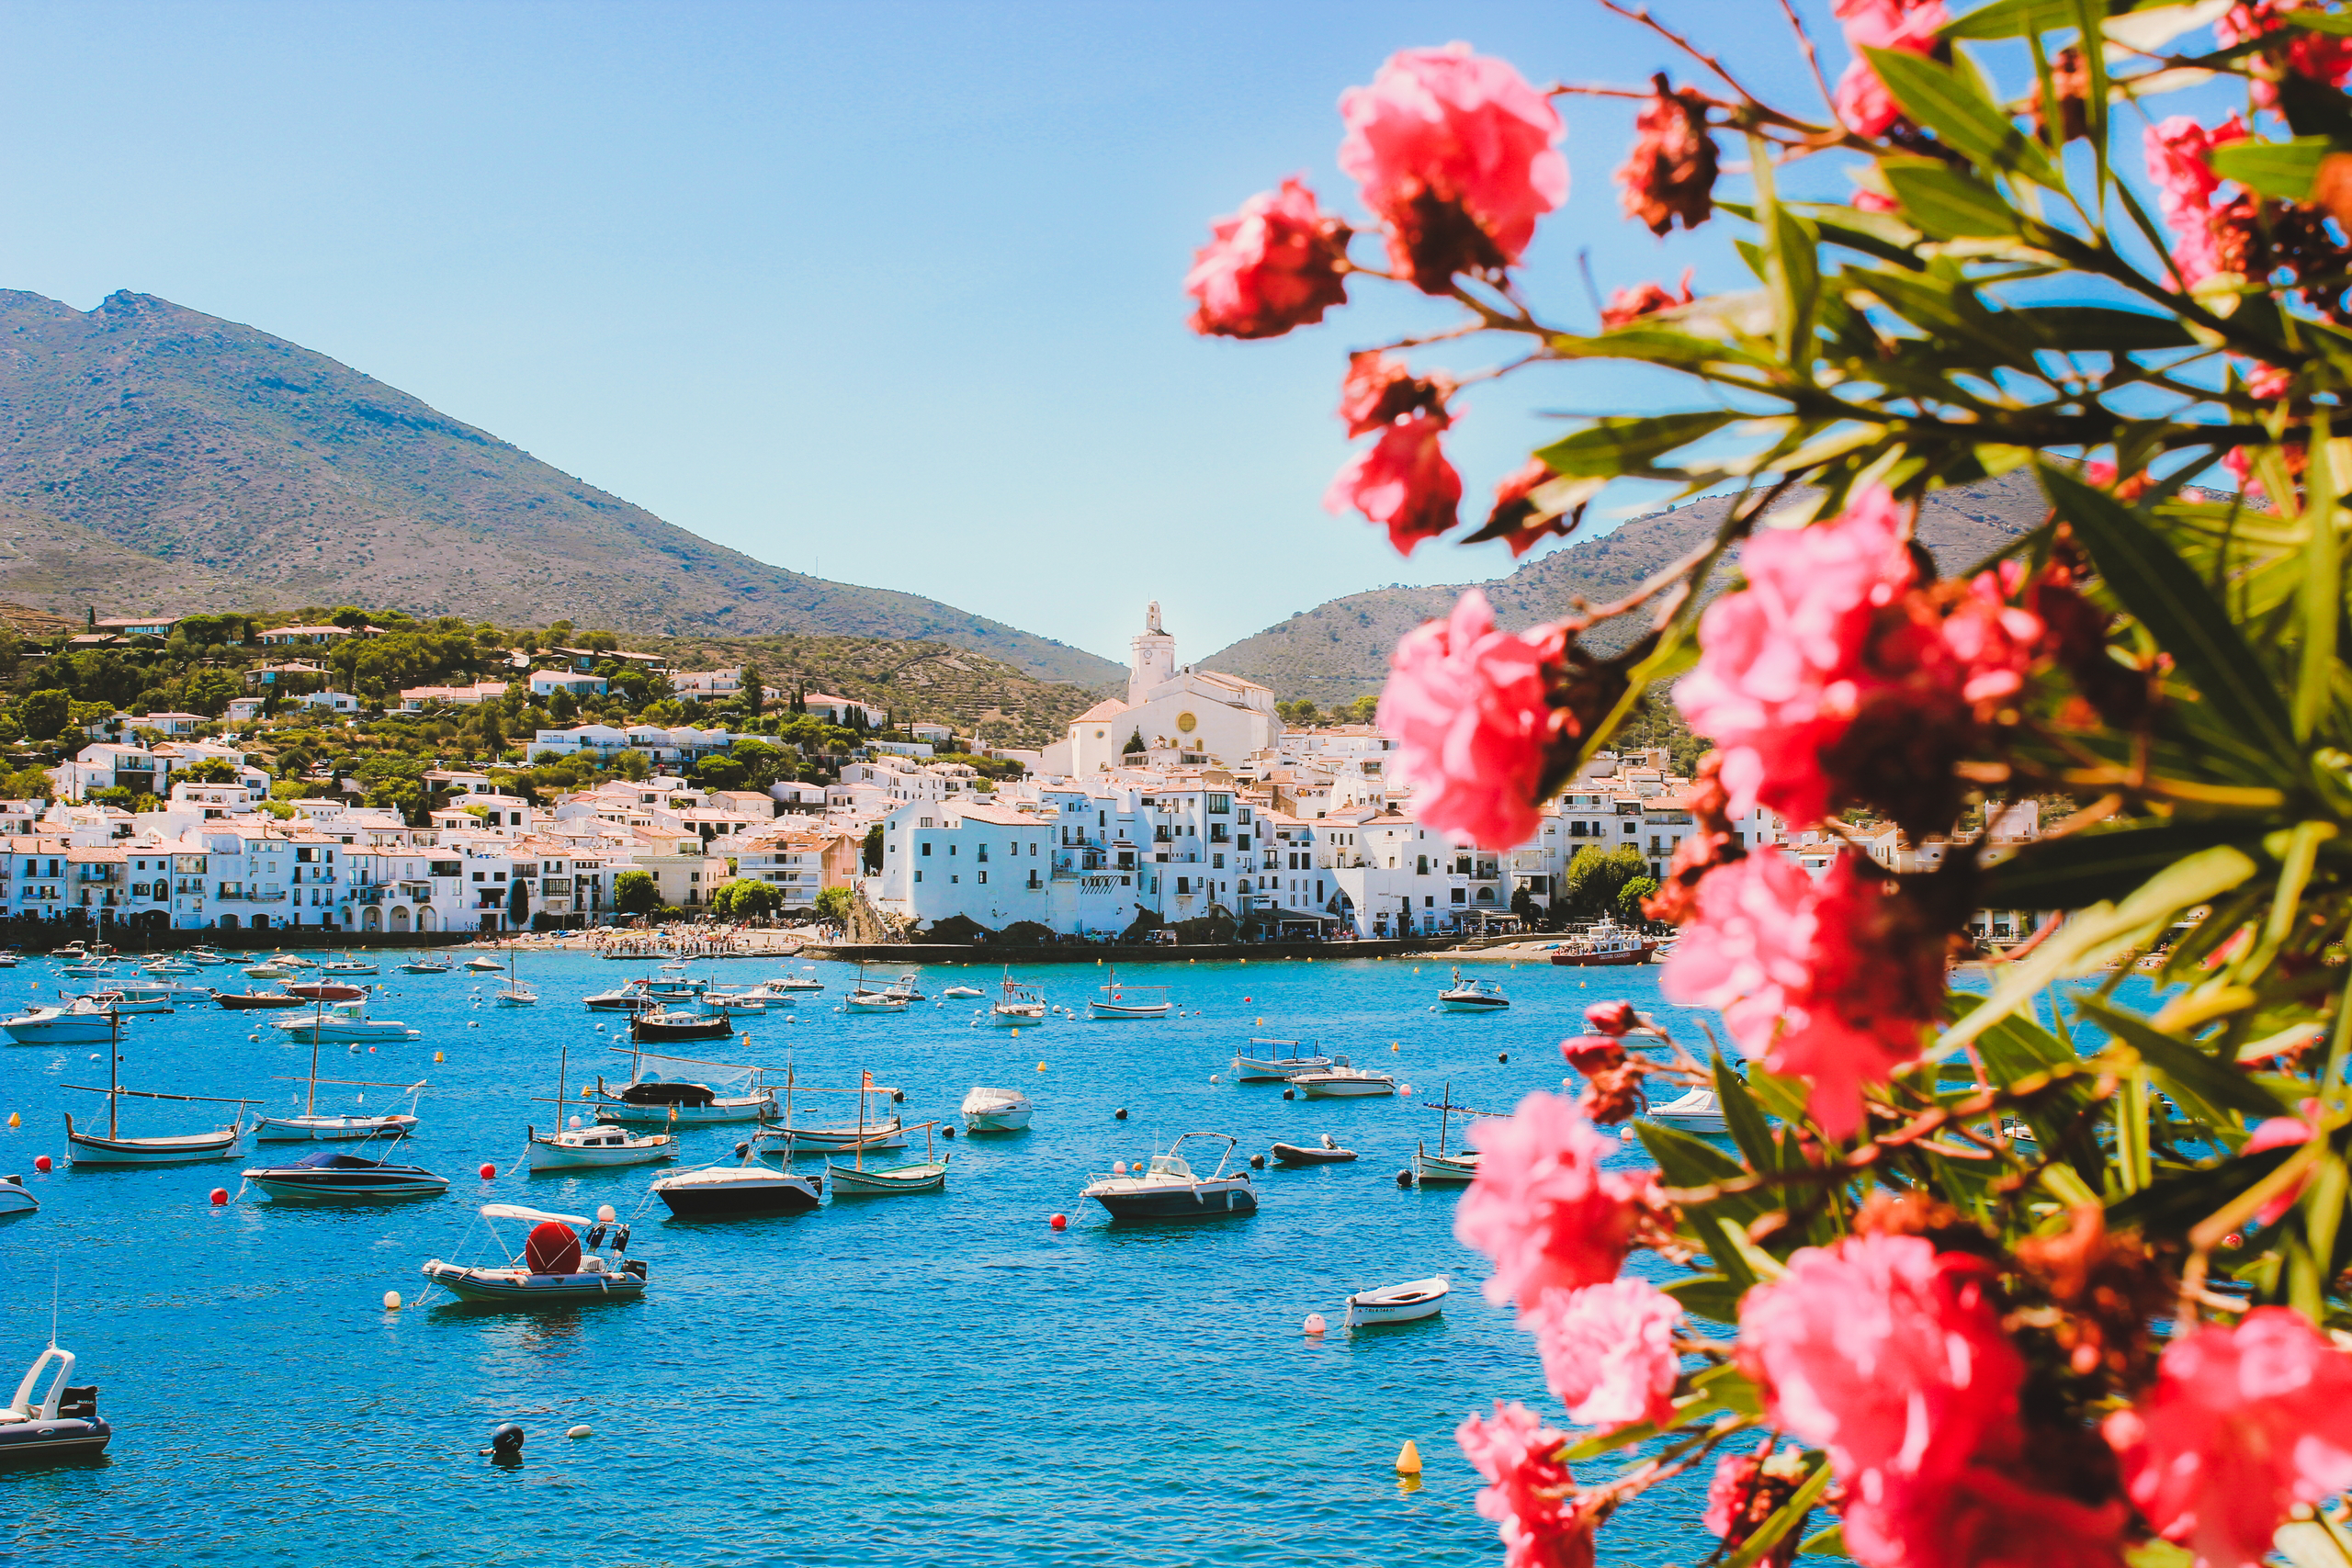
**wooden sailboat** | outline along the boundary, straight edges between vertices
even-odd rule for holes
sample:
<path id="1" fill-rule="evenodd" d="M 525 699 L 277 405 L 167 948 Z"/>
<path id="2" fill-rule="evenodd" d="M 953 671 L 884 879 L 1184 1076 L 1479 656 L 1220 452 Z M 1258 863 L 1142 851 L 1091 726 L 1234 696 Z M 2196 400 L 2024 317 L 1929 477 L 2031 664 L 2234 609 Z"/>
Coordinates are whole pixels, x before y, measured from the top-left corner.
<path id="1" fill-rule="evenodd" d="M 544 1138 L 532 1127 L 526 1127 L 528 1168 L 533 1171 L 613 1167 L 650 1163 L 675 1156 L 679 1141 L 673 1131 L 634 1135 L 623 1127 L 601 1121 L 583 1125 L 560 1126 Z M 558 1092 L 553 1103 L 564 1106 L 567 1083 L 568 1046 L 560 1055 Z M 675 1126 L 677 1105 L 672 1102 L 668 1125 Z"/>
<path id="2" fill-rule="evenodd" d="M 313 1030 L 311 1067 L 307 1078 L 277 1081 L 303 1081 L 308 1085 L 304 1112 L 297 1117 L 257 1117 L 254 1126 L 256 1142 L 364 1140 L 379 1136 L 404 1137 L 420 1123 L 414 1112 L 414 1099 L 427 1085 L 424 1080 L 413 1085 L 382 1084 L 355 1080 L 322 1080 L 318 1078 L 320 1032 Z M 413 1098 L 410 1112 L 370 1115 L 318 1113 L 315 1100 L 316 1088 L 322 1081 L 341 1087 L 407 1089 Z"/>
<path id="3" fill-rule="evenodd" d="M 863 1165 L 865 1098 L 873 1088 L 870 1072 L 862 1073 L 858 1134 L 854 1164 L 847 1166 L 828 1162 L 828 1173 L 836 1197 L 922 1192 L 944 1190 L 949 1156 L 933 1156 L 932 1139 L 936 1122 L 919 1124 L 926 1134 L 926 1153 L 923 1161 L 868 1169 Z"/>
<path id="4" fill-rule="evenodd" d="M 1476 1178 L 1480 1157 L 1479 1152 L 1468 1148 L 1448 1155 L 1447 1141 L 1451 1114 L 1459 1111 L 1468 1116 L 1498 1114 L 1451 1104 L 1449 1081 L 1439 1105 L 1423 1109 L 1438 1109 L 1442 1114 L 1440 1149 L 1432 1154 L 1424 1144 L 1418 1144 L 1414 1175 L 1423 1185 L 1466 1185 Z"/>
<path id="5" fill-rule="evenodd" d="M 514 970 L 515 955 L 510 948 L 507 984 L 495 993 L 495 1004 L 503 1007 L 537 1005 L 539 998 L 536 991 L 519 982 Z"/>
<path id="6" fill-rule="evenodd" d="M 110 1083 L 103 1090 L 91 1086 L 61 1086 L 76 1091 L 102 1093 L 107 1097 L 107 1134 L 103 1136 L 76 1130 L 71 1112 L 65 1114 L 66 1133 L 74 1165 L 158 1165 L 224 1158 L 235 1156 L 243 1135 L 242 1109 L 252 1100 L 124 1089 L 119 1085 L 119 1021 L 117 1017 L 108 1052 Z M 238 1107 L 237 1119 L 226 1127 L 202 1134 L 129 1139 L 119 1134 L 119 1101 L 125 1097 L 203 1103 L 229 1103 Z"/>

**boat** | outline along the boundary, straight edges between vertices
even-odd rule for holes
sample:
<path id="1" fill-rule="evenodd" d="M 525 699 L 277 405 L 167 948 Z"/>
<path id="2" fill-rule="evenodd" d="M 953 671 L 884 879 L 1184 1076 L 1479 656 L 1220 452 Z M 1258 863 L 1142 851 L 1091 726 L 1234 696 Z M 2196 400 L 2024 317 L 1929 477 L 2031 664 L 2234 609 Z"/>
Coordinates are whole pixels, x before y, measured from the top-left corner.
<path id="1" fill-rule="evenodd" d="M 611 1224 L 609 1255 L 600 1252 L 607 1237 L 607 1224 L 509 1204 L 485 1204 L 478 1211 L 485 1221 L 514 1220 L 532 1224 L 522 1249 L 502 1267 L 467 1267 L 432 1258 L 422 1266 L 423 1275 L 468 1303 L 531 1307 L 642 1299 L 647 1284 L 646 1264 L 625 1257 L 629 1233 L 628 1224 Z"/>
<path id="2" fill-rule="evenodd" d="M 537 993 L 519 981 L 514 970 L 514 952 L 510 948 L 507 981 L 494 995 L 495 1005 L 503 1007 L 535 1006 L 540 1001 Z"/>
<path id="3" fill-rule="evenodd" d="M 484 955 L 479 955 L 465 962 L 463 967 L 469 971 L 485 973 L 498 973 L 503 966 L 496 960 Z"/>
<path id="4" fill-rule="evenodd" d="M 11 950 L 0 949 L 0 969 L 12 969 L 17 966 L 21 961 L 21 955 Z"/>
<path id="5" fill-rule="evenodd" d="M 374 962 L 356 959 L 347 953 L 340 957 L 323 961 L 318 965 L 322 974 L 335 974 L 374 976 L 379 974 L 379 966 Z"/>
<path id="6" fill-rule="evenodd" d="M 368 988 L 345 982 L 331 980 L 291 981 L 285 987 L 287 992 L 307 1001 L 337 1003 L 359 1001 L 367 997 Z"/>
<path id="7" fill-rule="evenodd" d="M 1338 1058 L 1332 1066 L 1299 1074 L 1288 1080 L 1306 1100 L 1392 1096 L 1397 1091 L 1395 1077 L 1372 1069 L 1351 1067 L 1344 1058 Z"/>
<path id="8" fill-rule="evenodd" d="M 56 1344 L 53 1324 L 51 1343 L 28 1370 L 6 1407 L 0 1407 L 0 1465 L 23 1465 L 96 1459 L 103 1453 L 111 1437 L 110 1426 L 97 1414 L 97 1386 L 70 1384 L 77 1358 Z M 45 1394 L 40 1390 L 45 1371 L 49 1378 Z"/>
<path id="9" fill-rule="evenodd" d="M 864 1012 L 897 1012 L 906 1010 L 918 997 L 909 977 L 903 976 L 887 988 L 876 991 L 866 983 L 865 966 L 861 964 L 857 980 L 844 1002 L 845 1010 Z"/>
<path id="10" fill-rule="evenodd" d="M 187 949 L 182 955 L 187 961 L 200 966 L 227 965 L 232 960 L 217 949 L 204 946 Z"/>
<path id="11" fill-rule="evenodd" d="M 1487 1012 L 1506 1009 L 1510 1005 L 1497 983 L 1479 979 L 1464 980 L 1459 966 L 1453 969 L 1453 986 L 1439 994 L 1438 1001 L 1443 1010 L 1456 1012 Z"/>
<path id="12" fill-rule="evenodd" d="M 727 1039 L 735 1032 L 733 1022 L 726 1014 L 710 1015 L 673 1011 L 664 1007 L 632 1014 L 629 1021 L 631 1038 L 636 1041 L 663 1043 Z"/>
<path id="13" fill-rule="evenodd" d="M 1644 1114 L 1645 1120 L 1691 1132 L 1728 1134 L 1727 1122 L 1713 1089 L 1701 1087 L 1691 1089 L 1675 1100 L 1651 1108 Z"/>
<path id="14" fill-rule="evenodd" d="M 1012 979 L 1008 966 L 1001 982 L 998 997 L 990 1003 L 985 1013 L 985 1021 L 992 1026 L 1015 1028 L 1042 1025 L 1049 1014 L 1042 987 L 1016 983 Z"/>
<path id="15" fill-rule="evenodd" d="M 802 1213 L 817 1208 L 821 1191 L 817 1179 L 767 1165 L 755 1157 L 752 1142 L 737 1143 L 733 1165 L 723 1161 L 656 1178 L 650 1191 L 662 1201 L 674 1217 L 684 1218 L 733 1218 Z"/>
<path id="16" fill-rule="evenodd" d="M 1658 943 L 1619 926 L 1606 915 L 1588 931 L 1571 938 L 1551 950 L 1550 964 L 1564 966 L 1624 966 L 1648 964 Z"/>
<path id="17" fill-rule="evenodd" d="M 1357 1152 L 1340 1146 L 1330 1134 L 1324 1134 L 1318 1145 L 1301 1146 L 1277 1142 L 1271 1146 L 1276 1164 L 1286 1166 L 1306 1166 L 1350 1162 L 1358 1159 Z"/>
<path id="18" fill-rule="evenodd" d="M 197 966 L 183 960 L 166 957 L 145 965 L 142 972 L 150 976 L 174 976 L 198 973 Z"/>
<path id="19" fill-rule="evenodd" d="M 786 976 L 771 982 L 777 988 L 788 991 L 822 991 L 825 987 L 825 984 L 815 976 L 813 964 L 806 964 L 801 974 Z"/>
<path id="20" fill-rule="evenodd" d="M 300 998 L 283 992 L 259 993 L 249 991 L 245 993 L 217 992 L 213 998 L 218 1005 L 228 1010 L 260 1010 L 299 1008 L 312 1005 Z"/>
<path id="21" fill-rule="evenodd" d="M 288 1165 L 246 1168 L 242 1178 L 273 1198 L 300 1200 L 344 1199 L 392 1199 L 438 1195 L 447 1190 L 450 1181 L 418 1166 L 394 1164 L 339 1151 L 320 1150 Z"/>
<path id="22" fill-rule="evenodd" d="M 1142 1020 L 1165 1018 L 1172 1011 L 1172 1005 L 1167 998 L 1165 987 L 1121 987 L 1113 970 L 1097 997 L 1089 1002 L 1090 1016 L 1098 1020 Z"/>
<path id="23" fill-rule="evenodd" d="M 712 990 L 705 993 L 701 1004 L 712 1012 L 728 1015 L 764 1013 L 769 998 L 752 990 L 731 993 Z"/>
<path id="24" fill-rule="evenodd" d="M 174 1011 L 173 999 L 169 994 L 148 987 L 127 986 L 115 988 L 96 990 L 85 994 L 86 998 L 112 1011 L 127 1016 L 144 1014 L 166 1014 Z"/>
<path id="25" fill-rule="evenodd" d="M 896 1108 L 901 1097 L 896 1089 L 873 1084 L 870 1074 L 864 1074 L 859 1089 L 838 1090 L 820 1089 L 800 1086 L 787 1069 L 785 1119 L 770 1134 L 785 1142 L 787 1153 L 816 1152 L 847 1152 L 859 1147 L 904 1147 L 906 1129 L 901 1124 Z M 797 1097 L 810 1094 L 850 1094 L 858 1096 L 859 1103 L 854 1120 L 827 1123 L 805 1123 L 797 1119 Z"/>
<path id="26" fill-rule="evenodd" d="M 0 1220 L 38 1211 L 40 1206 L 37 1198 L 25 1188 L 21 1175 L 0 1176 Z"/>
<path id="27" fill-rule="evenodd" d="M 421 1123 L 414 1112 L 415 1100 L 428 1084 L 400 1085 L 352 1080 L 323 1080 L 317 1077 L 321 1040 L 314 1032 L 310 1074 L 300 1079 L 280 1079 L 306 1084 L 305 1106 L 300 1115 L 256 1118 L 254 1134 L 257 1142 L 338 1142 L 405 1137 Z M 403 1089 L 411 1096 L 409 1111 L 377 1113 L 337 1112 L 319 1113 L 316 1105 L 316 1087 L 322 1082 L 343 1087 Z"/>
<path id="28" fill-rule="evenodd" d="M 1441 1275 L 1380 1289 L 1359 1292 L 1346 1298 L 1345 1327 L 1406 1323 L 1437 1316 L 1451 1288 L 1448 1278 Z"/>
<path id="29" fill-rule="evenodd" d="M 1432 1154 L 1424 1144 L 1417 1144 L 1414 1177 L 1422 1185 L 1455 1186 L 1472 1183 L 1477 1174 L 1480 1156 L 1477 1151 L 1466 1148 L 1448 1154 L 1447 1147 L 1451 1114 L 1460 1112 L 1469 1116 L 1497 1114 L 1452 1105 L 1449 1082 L 1440 1102 L 1434 1106 L 1424 1103 L 1423 1108 L 1438 1110 L 1442 1114 L 1440 1149 Z"/>
<path id="30" fill-rule="evenodd" d="M 1247 1170 L 1226 1171 L 1238 1141 L 1228 1134 L 1195 1133 L 1182 1135 L 1167 1153 L 1151 1156 L 1147 1169 L 1129 1175 L 1097 1176 L 1079 1194 L 1102 1203 L 1114 1221 L 1188 1219 L 1254 1214 L 1259 1201 Z M 1196 1139 L 1224 1145 L 1216 1170 L 1206 1178 L 1196 1175 L 1180 1152 L 1186 1142 Z"/>
<path id="31" fill-rule="evenodd" d="M 60 965 L 59 972 L 62 976 L 76 978 L 103 978 L 114 974 L 113 964 L 105 963 L 75 963 Z"/>
<path id="32" fill-rule="evenodd" d="M 947 987 L 942 993 L 943 998 L 977 998 L 985 996 L 985 991 L 980 987 L 958 985 Z"/>
<path id="33" fill-rule="evenodd" d="M 243 1134 L 243 1111 L 252 1100 L 125 1089 L 119 1086 L 119 1021 L 117 1017 L 108 1052 L 109 1083 L 107 1087 L 61 1085 L 64 1089 L 107 1095 L 107 1107 L 106 1135 L 77 1130 L 70 1111 L 64 1117 L 72 1161 L 76 1166 L 176 1164 L 234 1156 Z M 125 1097 L 198 1103 L 228 1103 L 237 1107 L 236 1121 L 204 1133 L 139 1138 L 123 1137 L 119 1131 L 119 1101 Z"/>
<path id="34" fill-rule="evenodd" d="M 291 978 L 296 971 L 266 962 L 244 967 L 242 972 L 250 978 L 266 980 L 282 980 Z"/>
<path id="35" fill-rule="evenodd" d="M 103 988 L 148 994 L 171 1002 L 199 1003 L 209 1001 L 213 994 L 212 987 L 165 977 L 108 982 Z"/>
<path id="36" fill-rule="evenodd" d="M 331 1007 L 322 1002 L 314 1002 L 311 1015 L 272 1021 L 272 1025 L 296 1043 L 379 1043 L 419 1039 L 422 1032 L 397 1020 L 370 1019 L 366 1013 L 364 1002 L 354 1000 L 336 1003 Z"/>
<path id="37" fill-rule="evenodd" d="M 1321 1054 L 1299 1055 L 1300 1041 L 1254 1038 L 1249 1042 L 1249 1050 L 1233 1057 L 1231 1067 L 1237 1082 L 1285 1081 L 1301 1073 L 1318 1071 L 1334 1066 L 1335 1058 Z M 1277 1055 L 1273 1048 L 1279 1048 L 1283 1054 Z"/>
<path id="38" fill-rule="evenodd" d="M 592 995 L 582 999 L 584 1006 L 591 1010 L 633 1012 L 650 1010 L 662 1005 L 647 989 L 644 981 L 630 981 L 616 989 Z"/>
<path id="39" fill-rule="evenodd" d="M 319 966 L 316 962 L 298 954 L 280 953 L 267 961 L 282 968 L 295 970 L 316 970 Z"/>
<path id="40" fill-rule="evenodd" d="M 117 1039 L 119 1015 L 93 997 L 84 997 L 61 1006 L 32 1008 L 25 1013 L 0 1021 L 0 1032 L 5 1032 L 13 1044 L 24 1045 L 80 1044 Z"/>
<path id="41" fill-rule="evenodd" d="M 399 972 L 413 975 L 437 975 L 450 973 L 453 965 L 443 963 L 437 963 L 427 960 L 414 960 L 396 965 Z"/>
<path id="42" fill-rule="evenodd" d="M 960 1106 L 960 1112 L 969 1132 L 1009 1132 L 1027 1128 L 1034 1112 L 1034 1104 L 1025 1095 L 1014 1090 L 977 1086 L 970 1089 Z"/>
<path id="43" fill-rule="evenodd" d="M 944 1191 L 950 1156 L 933 1154 L 930 1133 L 935 1122 L 919 1124 L 926 1133 L 926 1152 L 923 1160 L 888 1167 L 865 1168 L 862 1160 L 866 1145 L 860 1143 L 856 1147 L 854 1163 L 849 1166 L 829 1163 L 826 1170 L 837 1200 L 845 1196 L 868 1196 Z"/>
<path id="44" fill-rule="evenodd" d="M 633 1047 L 614 1046 L 632 1055 L 631 1079 L 617 1089 L 608 1089 L 600 1076 L 582 1097 L 595 1104 L 594 1113 L 598 1121 L 630 1124 L 672 1126 L 740 1123 L 772 1120 L 777 1109 L 774 1089 L 759 1085 L 760 1068 L 745 1065 L 718 1063 L 645 1053 Z M 734 1081 L 735 1093 L 721 1096 L 707 1083 L 647 1075 L 644 1065 L 648 1060 L 699 1068 L 718 1068 Z"/>
<path id="45" fill-rule="evenodd" d="M 575 1115 L 567 1126 L 560 1126 L 544 1138 L 532 1127 L 526 1127 L 527 1163 L 531 1171 L 603 1168 L 650 1163 L 675 1156 L 679 1141 L 673 1134 L 665 1133 L 634 1135 L 620 1126 L 594 1121 L 584 1125 Z M 558 1092 L 552 1103 L 563 1106 L 566 1102 L 568 1048 L 560 1053 Z"/>

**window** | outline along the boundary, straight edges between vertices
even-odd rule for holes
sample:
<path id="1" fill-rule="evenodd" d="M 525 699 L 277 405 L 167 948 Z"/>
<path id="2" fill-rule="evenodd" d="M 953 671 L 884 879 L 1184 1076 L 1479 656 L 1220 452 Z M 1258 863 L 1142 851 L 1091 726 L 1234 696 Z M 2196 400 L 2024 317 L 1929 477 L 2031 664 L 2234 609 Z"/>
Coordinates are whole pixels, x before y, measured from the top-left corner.
<path id="1" fill-rule="evenodd" d="M 922 879 L 922 873 L 921 869 L 917 869 L 914 874 L 913 878 L 915 882 L 920 883 Z"/>
<path id="2" fill-rule="evenodd" d="M 928 856 L 932 853 L 933 846 L 931 842 L 925 841 L 920 845 L 920 852 L 923 856 Z"/>
<path id="3" fill-rule="evenodd" d="M 1176 891 L 1180 896 L 1186 895 L 1189 891 L 1189 881 L 1187 877 L 1178 876 Z"/>
<path id="4" fill-rule="evenodd" d="M 1623 830 L 1625 835 L 1631 836 L 1636 834 L 1637 830 L 1635 823 L 1628 819 L 1623 826 Z"/>
<path id="5" fill-rule="evenodd" d="M 977 881 L 980 884 L 985 885 L 988 881 L 989 874 L 985 871 L 981 871 L 977 874 Z"/>
<path id="6" fill-rule="evenodd" d="M 1207 813 L 1213 815 L 1228 815 L 1232 809 L 1232 801 L 1229 794 L 1212 794 L 1207 795 Z"/>

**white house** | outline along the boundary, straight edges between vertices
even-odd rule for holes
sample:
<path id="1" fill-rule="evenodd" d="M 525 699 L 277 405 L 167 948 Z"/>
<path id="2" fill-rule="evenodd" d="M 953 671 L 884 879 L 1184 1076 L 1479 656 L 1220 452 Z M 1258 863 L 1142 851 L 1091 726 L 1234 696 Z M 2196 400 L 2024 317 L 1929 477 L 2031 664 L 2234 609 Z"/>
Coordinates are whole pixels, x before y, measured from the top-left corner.
<path id="1" fill-rule="evenodd" d="M 534 697 L 545 699 L 560 690 L 576 697 L 601 694 L 606 691 L 608 683 L 604 677 L 571 671 L 534 671 L 529 679 L 529 691 Z"/>
<path id="2" fill-rule="evenodd" d="M 339 714 L 357 714 L 363 706 L 359 699 L 351 694 L 329 689 L 302 694 L 293 699 L 300 705 L 309 708 L 325 709 Z"/>

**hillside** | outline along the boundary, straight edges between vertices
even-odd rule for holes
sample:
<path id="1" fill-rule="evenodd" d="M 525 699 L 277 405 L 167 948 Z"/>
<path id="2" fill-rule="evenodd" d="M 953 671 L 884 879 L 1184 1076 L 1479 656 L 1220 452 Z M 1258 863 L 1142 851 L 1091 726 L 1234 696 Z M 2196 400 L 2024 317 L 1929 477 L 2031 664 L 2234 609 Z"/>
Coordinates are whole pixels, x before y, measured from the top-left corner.
<path id="1" fill-rule="evenodd" d="M 642 638 L 637 646 L 665 655 L 682 671 L 757 665 L 763 684 L 782 689 L 805 682 L 806 688 L 889 707 L 900 720 L 924 719 L 948 723 L 964 738 L 981 726 L 989 741 L 1004 745 L 1042 746 L 1059 737 L 1070 720 L 1098 701 L 1094 695 L 1073 685 L 1038 681 L 1006 664 L 944 643 L 783 636 L 753 638 Z"/>
<path id="2" fill-rule="evenodd" d="M 1329 706 L 1379 690 L 1385 678 L 1390 652 L 1398 638 L 1426 619 L 1448 615 L 1463 588 L 1398 586 L 1346 596 L 1306 611 L 1203 659 L 1201 666 L 1257 680 L 1286 698 L 1305 697 Z M 1507 577 L 1480 584 L 1505 628 L 1521 628 L 1565 615 L 1576 596 L 1598 603 L 1622 596 L 1710 536 L 1719 526 L 1730 501 L 1717 496 L 1626 522 L 1607 535 L 1577 542 L 1520 567 Z M 1979 485 L 1937 492 L 1923 508 L 1919 536 L 1946 571 L 1963 569 L 2041 522 L 2048 507 L 2031 476 L 2018 471 Z"/>
<path id="3" fill-rule="evenodd" d="M 1092 684 L 1119 677 L 1119 667 L 1096 656 L 919 596 L 808 578 L 709 543 L 334 360 L 261 332 L 143 295 L 118 291 L 88 313 L 29 292 L 0 291 L 0 595 L 66 615 L 278 609 L 311 603 L 382 604 L 526 626 L 562 619 L 628 633 L 717 636 L 819 635 L 945 641 L 1050 680 Z"/>

